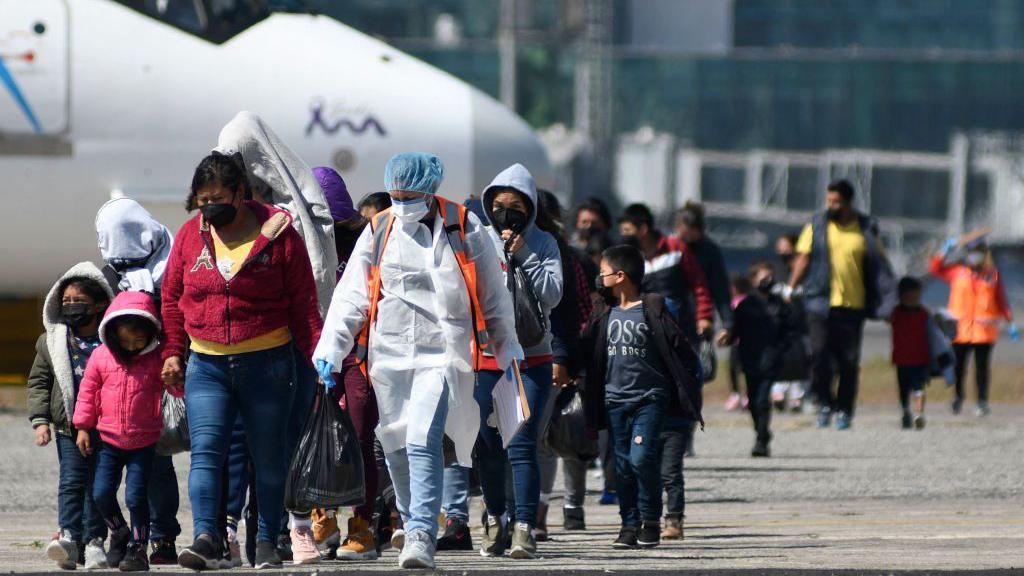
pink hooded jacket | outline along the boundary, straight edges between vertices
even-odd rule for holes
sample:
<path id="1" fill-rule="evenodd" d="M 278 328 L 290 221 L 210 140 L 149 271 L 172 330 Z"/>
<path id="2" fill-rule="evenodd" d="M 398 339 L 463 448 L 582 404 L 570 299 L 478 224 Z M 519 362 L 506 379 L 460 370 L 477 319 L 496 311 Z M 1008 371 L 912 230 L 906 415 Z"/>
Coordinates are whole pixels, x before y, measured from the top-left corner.
<path id="1" fill-rule="evenodd" d="M 161 327 L 152 298 L 144 292 L 122 292 L 113 301 L 100 324 L 99 333 L 103 345 L 94 351 L 89 360 L 78 394 L 73 420 L 74 428 L 81 430 L 98 429 L 102 441 L 124 450 L 136 450 L 155 444 L 161 435 L 163 424 L 161 404 L 164 385 L 161 379 L 162 361 L 160 352 L 161 344 L 157 337 L 136 356 L 124 363 L 109 348 L 111 340 L 117 336 L 108 329 L 110 321 L 121 316 L 139 316 L 153 323 L 159 333 Z M 181 395 L 181 390 L 169 389 L 176 397 Z"/>

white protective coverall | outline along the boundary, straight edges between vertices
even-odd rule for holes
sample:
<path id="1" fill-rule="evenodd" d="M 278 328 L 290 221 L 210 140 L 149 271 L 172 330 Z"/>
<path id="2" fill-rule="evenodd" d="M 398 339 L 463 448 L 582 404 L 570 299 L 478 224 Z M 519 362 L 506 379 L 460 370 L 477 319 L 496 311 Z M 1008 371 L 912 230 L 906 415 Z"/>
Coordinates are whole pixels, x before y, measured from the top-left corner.
<path id="1" fill-rule="evenodd" d="M 323 192 L 310 167 L 300 158 L 254 113 L 244 111 L 239 113 L 221 130 L 215 151 L 225 154 L 241 153 L 251 185 L 264 195 L 263 200 L 287 211 L 293 216 L 293 225 L 303 238 L 309 255 L 316 284 L 321 317 L 326 314 L 336 282 L 338 263 L 334 239 L 334 222 Z"/>
<path id="2" fill-rule="evenodd" d="M 459 465 L 472 466 L 471 452 L 479 430 L 479 409 L 473 396 L 475 382 L 470 344 L 474 329 L 467 286 L 443 228 L 443 216 L 439 213 L 434 216 L 432 231 L 420 222 L 406 224 L 396 217 L 381 260 L 381 291 L 376 320 L 369 334 L 368 363 L 370 381 L 375 393 L 380 417 L 376 433 L 385 452 L 389 454 L 411 444 L 426 446 L 428 428 L 434 418 L 446 380 L 450 388 L 445 433 L 454 442 Z M 358 240 L 334 295 L 314 357 L 327 360 L 338 368 L 352 349 L 368 316 L 368 279 L 370 274 L 373 233 L 368 225 Z M 476 263 L 479 302 L 486 321 L 490 346 L 500 366 L 510 366 L 513 359 L 524 357 L 515 332 L 513 308 L 491 239 L 477 217 L 468 213 L 465 242 L 467 257 Z"/>

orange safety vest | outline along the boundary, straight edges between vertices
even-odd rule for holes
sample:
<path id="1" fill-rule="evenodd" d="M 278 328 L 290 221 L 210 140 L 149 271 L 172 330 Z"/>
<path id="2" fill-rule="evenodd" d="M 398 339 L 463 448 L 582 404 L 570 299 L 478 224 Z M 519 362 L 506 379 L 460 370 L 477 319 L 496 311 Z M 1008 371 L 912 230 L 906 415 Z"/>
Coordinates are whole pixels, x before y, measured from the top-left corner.
<path id="1" fill-rule="evenodd" d="M 1008 317 L 1007 305 L 1001 290 L 1000 273 L 993 267 L 978 273 L 973 272 L 968 266 L 953 266 L 948 274 L 950 289 L 948 310 L 958 321 L 957 334 L 954 342 L 964 344 L 984 344 L 997 342 L 999 334 L 999 320 Z"/>
<path id="2" fill-rule="evenodd" d="M 470 343 L 474 371 L 479 371 L 484 351 L 488 349 L 489 339 L 483 314 L 479 303 L 476 264 L 467 256 L 465 246 L 466 225 L 468 210 L 459 204 L 435 195 L 438 208 L 443 217 L 444 231 L 458 263 L 468 291 L 475 330 Z M 376 319 L 382 284 L 380 265 L 394 220 L 393 214 L 387 209 L 374 216 L 370 222 L 373 239 L 371 250 L 370 274 L 367 279 L 369 304 L 368 319 L 364 324 L 358 336 L 355 353 L 357 363 L 364 375 L 368 375 L 368 368 L 367 364 L 370 328 Z"/>

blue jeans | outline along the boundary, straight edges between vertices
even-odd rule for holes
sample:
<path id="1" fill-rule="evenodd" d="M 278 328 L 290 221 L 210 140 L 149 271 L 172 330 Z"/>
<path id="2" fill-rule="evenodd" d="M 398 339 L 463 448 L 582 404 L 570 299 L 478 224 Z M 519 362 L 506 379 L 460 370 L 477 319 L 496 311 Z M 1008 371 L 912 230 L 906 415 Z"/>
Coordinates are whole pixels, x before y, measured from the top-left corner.
<path id="1" fill-rule="evenodd" d="M 470 469 L 455 464 L 445 468 L 443 476 L 443 508 L 446 518 L 456 518 L 468 523 L 469 515 L 469 481 Z"/>
<path id="2" fill-rule="evenodd" d="M 124 522 L 117 503 L 117 492 L 121 482 L 122 470 L 126 470 L 125 479 L 125 502 L 130 514 L 132 533 L 132 541 L 145 545 L 148 541 L 150 518 L 149 500 L 147 495 L 150 477 L 153 469 L 154 445 L 134 450 L 124 450 L 101 441 L 98 447 L 96 470 L 93 489 L 93 494 L 96 505 L 108 526 L 112 530 L 120 528 Z"/>
<path id="3" fill-rule="evenodd" d="M 660 463 L 660 438 L 665 417 L 665 406 L 657 402 L 607 404 L 608 422 L 615 455 L 617 490 L 622 527 L 640 528 L 641 521 L 655 523 L 660 521 L 662 510 Z"/>
<path id="4" fill-rule="evenodd" d="M 396 505 L 402 517 L 405 532 L 409 534 L 414 530 L 422 530 L 436 540 L 438 529 L 438 516 L 441 509 L 444 471 L 443 444 L 444 431 L 448 408 L 449 389 L 446 382 L 434 417 L 428 430 L 427 446 L 409 444 L 404 448 L 385 455 L 396 498 Z"/>
<path id="5" fill-rule="evenodd" d="M 244 426 L 241 416 L 239 414 L 232 429 L 230 446 L 226 461 L 227 481 L 226 515 L 229 523 L 233 523 L 236 528 L 241 517 L 249 487 L 248 480 L 249 449 L 247 443 Z"/>
<path id="6" fill-rule="evenodd" d="M 519 432 L 510 442 L 507 450 L 502 448 L 502 440 L 496 429 L 487 425 L 487 420 L 493 410 L 492 393 L 494 387 L 504 373 L 497 371 L 483 370 L 478 373 L 478 382 L 474 395 L 480 407 L 481 420 L 480 431 L 476 446 L 476 453 L 480 471 L 480 481 L 485 504 L 489 515 L 500 517 L 507 512 L 505 465 L 507 460 L 512 466 L 516 522 L 523 522 L 535 527 L 540 494 L 540 470 L 538 460 L 537 439 L 543 425 L 543 413 L 552 384 L 552 363 L 546 362 L 521 371 L 523 381 L 531 416 Z"/>
<path id="7" fill-rule="evenodd" d="M 150 527 L 151 532 L 150 537 L 154 540 L 174 540 L 181 532 L 180 525 L 177 520 L 177 514 L 179 506 L 179 495 L 177 478 L 171 456 L 155 454 L 153 460 L 153 467 L 150 477 L 148 491 L 148 502 L 151 520 Z"/>
<path id="8" fill-rule="evenodd" d="M 293 347 L 289 344 L 268 350 L 234 355 L 218 356 L 195 353 L 191 354 L 186 372 L 185 396 L 192 447 L 189 489 L 195 536 L 209 534 L 219 541 L 217 517 L 220 507 L 222 471 L 232 438 L 236 418 L 240 413 L 245 428 L 255 471 L 256 492 L 259 497 L 259 516 L 258 541 L 276 542 L 282 519 L 287 460 L 286 454 L 288 424 L 296 380 Z"/>
<path id="9" fill-rule="evenodd" d="M 94 501 L 93 488 L 97 457 L 95 453 L 88 457 L 83 457 L 73 439 L 58 432 L 55 435 L 59 466 L 58 505 L 58 522 L 61 529 L 69 532 L 73 540 L 80 543 L 90 541 L 94 538 L 106 539 L 107 527 Z M 93 446 L 99 446 L 99 436 L 94 430 L 91 434 Z"/>

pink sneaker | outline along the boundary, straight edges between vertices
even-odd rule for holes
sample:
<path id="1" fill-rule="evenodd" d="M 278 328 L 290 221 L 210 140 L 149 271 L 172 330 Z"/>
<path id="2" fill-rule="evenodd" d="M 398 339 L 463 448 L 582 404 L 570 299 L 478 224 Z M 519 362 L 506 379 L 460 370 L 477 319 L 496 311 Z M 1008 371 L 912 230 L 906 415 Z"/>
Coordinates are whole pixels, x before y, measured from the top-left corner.
<path id="1" fill-rule="evenodd" d="M 293 564 L 300 565 L 319 563 L 321 561 L 321 557 L 317 549 L 313 532 L 311 527 L 291 528 L 291 538 L 293 557 Z"/>
<path id="2" fill-rule="evenodd" d="M 736 393 L 732 393 L 727 399 L 725 405 L 725 409 L 728 411 L 735 411 L 739 409 L 741 401 L 740 395 Z"/>

